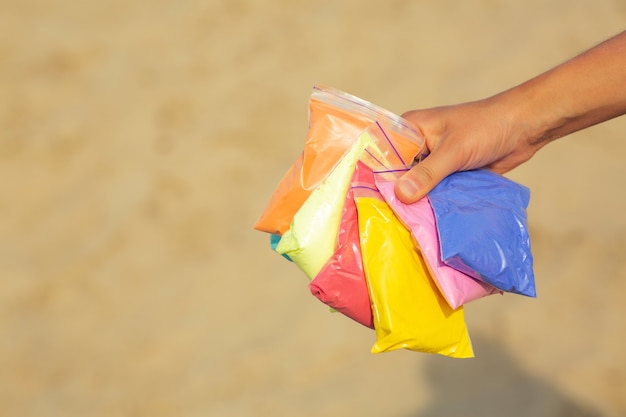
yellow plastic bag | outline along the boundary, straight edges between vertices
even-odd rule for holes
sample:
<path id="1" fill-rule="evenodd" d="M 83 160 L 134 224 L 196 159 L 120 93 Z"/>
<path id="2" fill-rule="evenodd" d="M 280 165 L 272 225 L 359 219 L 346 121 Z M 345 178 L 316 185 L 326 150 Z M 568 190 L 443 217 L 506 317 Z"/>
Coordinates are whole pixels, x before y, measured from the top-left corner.
<path id="1" fill-rule="evenodd" d="M 372 303 L 374 324 L 376 332 L 376 342 L 372 349 L 373 354 L 401 348 L 459 358 L 473 357 L 473 351 L 464 318 L 463 306 L 453 311 L 439 292 L 410 233 L 401 223 L 376 189 L 372 171 L 363 170 L 359 186 L 353 188 L 357 207 L 363 264 Z"/>

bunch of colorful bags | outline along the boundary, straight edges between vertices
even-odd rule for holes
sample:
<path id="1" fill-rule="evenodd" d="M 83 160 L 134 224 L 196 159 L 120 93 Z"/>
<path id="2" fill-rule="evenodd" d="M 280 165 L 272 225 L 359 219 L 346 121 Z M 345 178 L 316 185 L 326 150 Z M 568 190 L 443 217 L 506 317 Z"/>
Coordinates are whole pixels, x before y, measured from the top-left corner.
<path id="1" fill-rule="evenodd" d="M 529 189 L 485 169 L 451 174 L 420 201 L 407 206 L 395 198 L 394 182 L 420 160 L 425 140 L 411 125 L 399 116 L 363 100 L 332 88 L 315 86 L 309 100 L 309 128 L 302 153 L 284 176 L 254 227 L 270 234 L 272 248 L 299 267 L 308 276 L 310 292 L 327 306 L 374 330 L 377 338 L 371 352 L 378 353 L 402 348 L 460 358 L 474 356 L 464 316 L 464 305 L 487 295 L 509 292 L 534 297 L 535 288 L 526 212 L 529 201 Z"/>

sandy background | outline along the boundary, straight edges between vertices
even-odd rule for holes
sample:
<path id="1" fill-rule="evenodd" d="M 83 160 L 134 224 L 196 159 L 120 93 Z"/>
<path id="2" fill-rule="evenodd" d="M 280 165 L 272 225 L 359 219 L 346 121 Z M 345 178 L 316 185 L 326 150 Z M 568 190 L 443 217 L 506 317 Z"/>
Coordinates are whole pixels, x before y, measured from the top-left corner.
<path id="1" fill-rule="evenodd" d="M 251 228 L 281 176 L 301 150 L 306 131 L 308 98 L 312 84 L 321 83 L 345 90 L 396 112 L 481 98 L 529 78 L 626 27 L 626 5 L 623 0 L 431 1 L 185 1 L 70 1 L 0 0 L 0 414 L 4 416 L 357 416 L 416 417 L 481 416 L 626 416 L 626 255 L 626 194 L 626 118 L 617 119 L 552 144 L 509 176 L 533 190 L 529 213 L 539 297 L 535 301 L 517 296 L 493 297 L 467 306 L 466 315 L 478 358 L 462 361 L 405 351 L 376 355 L 369 353 L 375 335 L 342 316 L 334 315 L 308 293 L 305 276 L 269 249 L 267 236 Z"/>

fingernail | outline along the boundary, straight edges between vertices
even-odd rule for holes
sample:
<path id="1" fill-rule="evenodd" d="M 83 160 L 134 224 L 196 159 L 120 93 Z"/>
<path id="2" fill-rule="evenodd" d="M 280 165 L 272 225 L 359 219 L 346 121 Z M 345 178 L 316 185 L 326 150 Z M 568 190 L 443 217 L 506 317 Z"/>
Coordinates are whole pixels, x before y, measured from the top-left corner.
<path id="1" fill-rule="evenodd" d="M 401 179 L 398 183 L 398 187 L 399 191 L 403 194 L 404 197 L 411 197 L 418 192 L 418 187 L 416 183 L 411 179 Z"/>

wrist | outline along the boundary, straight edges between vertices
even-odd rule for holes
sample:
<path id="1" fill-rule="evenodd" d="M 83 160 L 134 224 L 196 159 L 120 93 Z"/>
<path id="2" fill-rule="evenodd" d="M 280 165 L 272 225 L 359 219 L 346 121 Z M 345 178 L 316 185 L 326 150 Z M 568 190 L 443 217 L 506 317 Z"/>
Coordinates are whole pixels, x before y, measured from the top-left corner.
<path id="1" fill-rule="evenodd" d="M 522 85 L 483 100 L 491 110 L 489 114 L 498 119 L 502 135 L 511 150 L 535 152 L 554 138 L 552 134 L 554 128 L 560 125 L 560 117 L 550 114 L 554 109 L 542 110 L 544 106 L 537 97 L 533 97 L 531 91 L 525 91 Z"/>
<path id="2" fill-rule="evenodd" d="M 560 97 L 558 89 L 554 91 L 550 91 L 540 84 L 542 80 L 535 79 L 492 97 L 493 102 L 501 109 L 502 116 L 508 128 L 508 134 L 517 148 L 527 148 L 534 153 L 548 143 L 567 134 L 567 128 L 575 118 L 573 114 L 573 109 L 567 108 L 568 100 Z"/>

